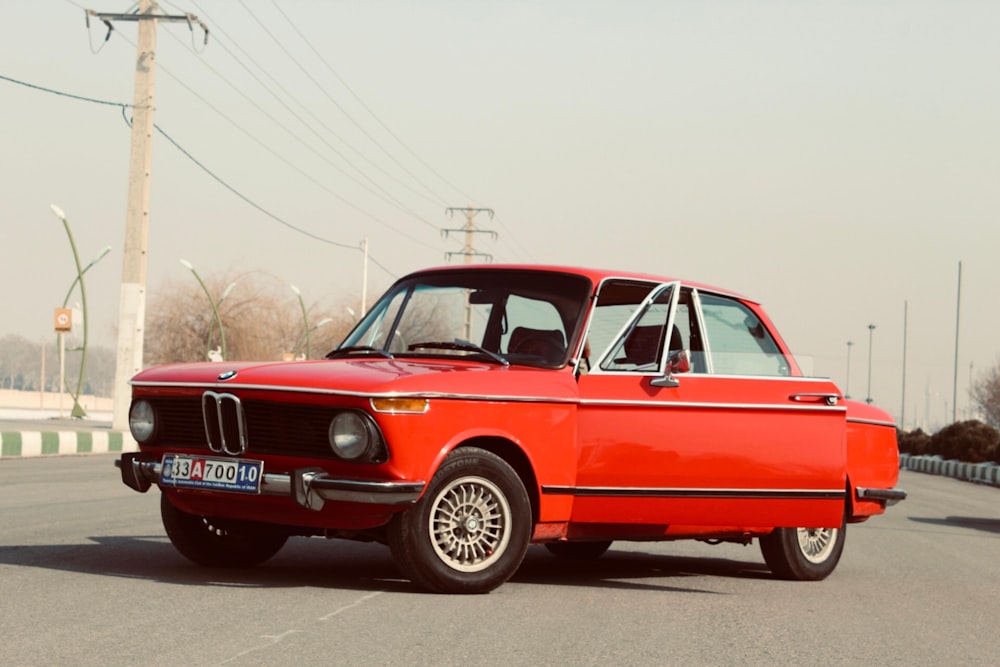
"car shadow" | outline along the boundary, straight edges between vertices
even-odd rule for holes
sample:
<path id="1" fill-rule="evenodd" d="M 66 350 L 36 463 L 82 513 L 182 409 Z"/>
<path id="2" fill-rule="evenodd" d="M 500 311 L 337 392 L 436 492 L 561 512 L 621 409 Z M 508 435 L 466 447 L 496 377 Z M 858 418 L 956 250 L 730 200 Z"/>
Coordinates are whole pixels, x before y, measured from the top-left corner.
<path id="1" fill-rule="evenodd" d="M 993 533 L 1000 533 L 1000 519 L 995 519 L 975 517 L 949 516 L 944 518 L 916 517 L 908 517 L 912 521 L 931 525 L 942 526 L 954 526 L 973 529 Z"/>
<path id="2" fill-rule="evenodd" d="M 612 548 L 599 558 L 590 560 L 577 560 L 555 557 L 542 546 L 532 546 L 518 572 L 511 578 L 512 582 L 573 586 L 583 586 L 709 594 L 721 594 L 717 591 L 701 587 L 679 585 L 681 580 L 710 577 L 723 578 L 772 578 L 766 564 L 728 559 L 668 555 Z M 677 581 L 678 585 L 664 584 L 664 579 Z"/>
<path id="3" fill-rule="evenodd" d="M 264 588 L 319 587 L 359 590 L 413 591 L 412 585 L 400 575 L 391 558 L 388 549 L 380 545 L 339 540 L 334 542 L 293 537 L 275 557 L 255 567 L 215 568 L 194 564 L 179 554 L 163 535 L 151 536 L 91 536 L 89 542 L 63 545 L 0 546 L 0 565 L 33 567 L 96 575 L 141 579 L 179 585 Z"/>
<path id="4" fill-rule="evenodd" d="M 39 568 L 94 575 L 140 579 L 184 586 L 274 588 L 302 587 L 407 593 L 421 593 L 396 568 L 388 548 L 380 544 L 309 538 L 292 538 L 276 556 L 260 566 L 241 568 L 213 568 L 196 565 L 179 554 L 163 535 L 149 536 L 97 536 L 84 543 L 42 545 L 0 546 L 0 565 Z M 698 558 L 611 549 L 600 558 L 587 561 L 568 560 L 551 555 L 543 546 L 530 547 L 523 563 L 510 581 L 523 584 L 661 591 L 706 594 L 722 594 L 704 586 L 693 586 L 695 578 L 704 583 L 705 577 L 767 578 L 771 576 L 764 564 L 717 558 Z"/>

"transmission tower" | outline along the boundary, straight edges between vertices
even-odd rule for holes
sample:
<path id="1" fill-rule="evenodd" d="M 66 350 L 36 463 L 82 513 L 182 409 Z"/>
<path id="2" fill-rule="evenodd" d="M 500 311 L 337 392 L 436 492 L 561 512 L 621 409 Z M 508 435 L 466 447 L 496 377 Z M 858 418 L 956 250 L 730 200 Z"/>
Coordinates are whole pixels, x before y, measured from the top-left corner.
<path id="1" fill-rule="evenodd" d="M 488 234 L 495 240 L 498 236 L 495 231 L 478 229 L 475 224 L 475 217 L 480 213 L 486 212 L 492 220 L 495 212 L 490 208 L 476 208 L 471 206 L 463 208 L 450 207 L 445 210 L 449 216 L 453 215 L 457 210 L 465 214 L 466 222 L 462 228 L 456 229 L 442 229 L 442 236 L 447 238 L 451 232 L 456 233 L 460 232 L 464 233 L 465 244 L 463 250 L 458 252 L 447 252 L 446 257 L 449 261 L 453 255 L 461 255 L 465 257 L 464 264 L 471 264 L 474 257 L 483 257 L 488 262 L 492 261 L 492 255 L 476 251 L 473 242 L 474 234 Z"/>

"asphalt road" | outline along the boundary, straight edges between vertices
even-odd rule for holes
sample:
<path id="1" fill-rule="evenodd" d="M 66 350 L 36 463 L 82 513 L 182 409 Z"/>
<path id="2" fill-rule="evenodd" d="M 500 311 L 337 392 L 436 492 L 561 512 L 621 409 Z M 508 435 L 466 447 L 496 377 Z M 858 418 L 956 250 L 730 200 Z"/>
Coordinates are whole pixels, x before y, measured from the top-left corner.
<path id="1" fill-rule="evenodd" d="M 996 631 L 1000 610 L 1000 490 L 904 471 L 900 484 L 911 497 L 868 523 L 849 527 L 842 563 L 830 579 L 812 584 L 771 579 L 756 547 L 686 543 L 616 543 L 600 561 L 571 565 L 534 546 L 515 578 L 488 596 L 445 596 L 420 593 L 398 575 L 386 549 L 378 545 L 298 538 L 264 566 L 240 571 L 206 570 L 188 563 L 167 542 L 159 522 L 157 490 L 141 496 L 120 484 L 111 454 L 94 456 L 0 460 L 0 664 L 5 665 L 551 665 L 803 665 L 977 665 L 1000 664 Z"/>

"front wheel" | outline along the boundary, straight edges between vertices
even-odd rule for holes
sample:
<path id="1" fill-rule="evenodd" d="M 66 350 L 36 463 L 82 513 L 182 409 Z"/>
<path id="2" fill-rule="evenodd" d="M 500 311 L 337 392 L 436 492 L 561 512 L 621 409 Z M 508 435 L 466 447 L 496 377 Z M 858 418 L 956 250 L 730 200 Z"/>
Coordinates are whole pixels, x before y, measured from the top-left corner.
<path id="1" fill-rule="evenodd" d="M 214 567 L 246 567 L 256 565 L 270 558 L 280 550 L 287 540 L 287 535 L 262 525 L 246 522 L 226 520 L 186 513 L 174 506 L 165 494 L 161 494 L 161 518 L 170 541 L 181 554 L 198 564 Z"/>
<path id="2" fill-rule="evenodd" d="M 399 569 L 416 584 L 430 591 L 444 593 L 486 593 L 504 583 L 519 567 L 527 550 L 532 526 L 530 501 L 518 474 L 502 459 L 489 451 L 469 447 L 452 452 L 432 479 L 422 498 L 415 506 L 395 516 L 388 526 L 389 546 Z"/>
<path id="3" fill-rule="evenodd" d="M 784 579 L 801 580 L 822 580 L 834 571 L 842 554 L 846 535 L 844 523 L 838 528 L 811 529 L 807 528 L 777 528 L 771 533 L 760 538 L 760 548 L 765 561 L 775 575 Z"/>

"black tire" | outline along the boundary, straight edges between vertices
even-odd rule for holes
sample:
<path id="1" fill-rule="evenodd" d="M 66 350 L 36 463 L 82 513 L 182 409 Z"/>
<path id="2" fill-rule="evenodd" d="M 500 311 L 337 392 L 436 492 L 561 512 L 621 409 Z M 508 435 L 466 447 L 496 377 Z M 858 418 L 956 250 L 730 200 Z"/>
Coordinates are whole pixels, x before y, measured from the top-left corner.
<path id="1" fill-rule="evenodd" d="M 519 567 L 527 550 L 532 528 L 532 518 L 529 498 L 521 480 L 511 466 L 494 454 L 483 449 L 469 447 L 456 450 L 450 454 L 430 482 L 423 496 L 413 507 L 396 515 L 388 526 L 388 542 L 397 566 L 415 584 L 429 591 L 443 593 L 487 593 L 507 581 Z"/>
<path id="2" fill-rule="evenodd" d="M 161 494 L 161 516 L 164 527 L 171 542 L 180 553 L 195 563 L 212 567 L 249 567 L 263 562 L 275 555 L 287 541 L 288 535 L 259 524 L 219 519 L 186 513 L 175 507 L 165 494 Z"/>
<path id="3" fill-rule="evenodd" d="M 759 539 L 760 547 L 764 560 L 775 575 L 784 579 L 807 581 L 815 581 L 824 579 L 834 571 L 840 559 L 844 546 L 846 535 L 845 524 L 832 529 L 779 528 Z"/>
<path id="4" fill-rule="evenodd" d="M 560 558 L 572 560 L 593 560 L 599 558 L 610 548 L 612 541 L 606 541 L 566 542 L 551 542 L 545 544 L 546 549 L 552 554 Z"/>

